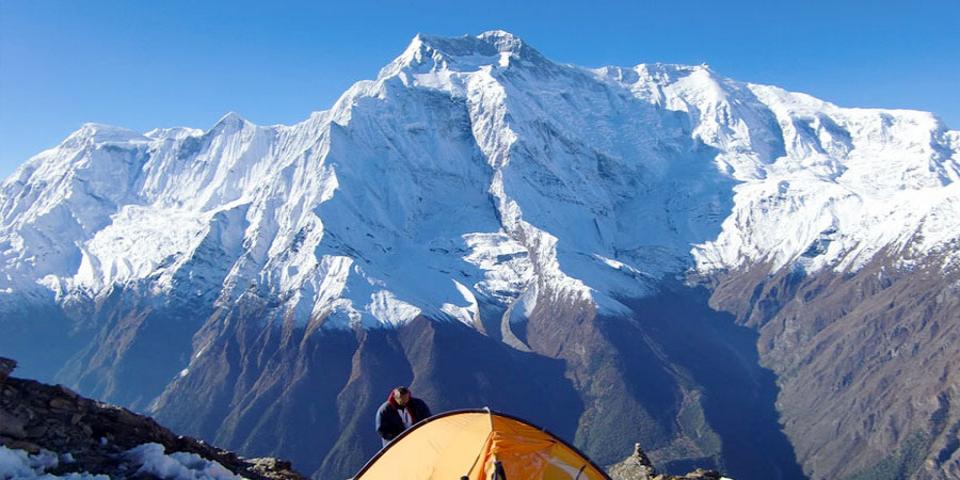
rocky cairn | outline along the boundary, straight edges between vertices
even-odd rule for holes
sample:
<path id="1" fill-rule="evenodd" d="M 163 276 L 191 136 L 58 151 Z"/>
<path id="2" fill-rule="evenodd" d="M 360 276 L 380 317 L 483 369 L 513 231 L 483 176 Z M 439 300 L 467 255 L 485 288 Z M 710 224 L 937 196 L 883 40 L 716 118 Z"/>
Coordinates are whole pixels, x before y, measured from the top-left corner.
<path id="1" fill-rule="evenodd" d="M 74 473 L 104 474 L 112 478 L 150 478 L 139 473 L 124 452 L 144 444 L 153 443 L 162 445 L 167 453 L 182 452 L 195 454 L 205 459 L 216 462 L 235 474 L 253 480 L 306 480 L 304 476 L 293 470 L 289 462 L 271 458 L 247 459 L 192 438 L 176 435 L 150 418 L 133 413 L 126 409 L 82 397 L 66 388 L 9 376 L 17 364 L 12 359 L 0 358 L 0 444 L 12 450 L 23 450 L 30 454 L 38 454 L 45 450 L 70 458 L 71 462 L 61 462 L 54 468 L 45 472 L 55 475 Z"/>
<path id="2" fill-rule="evenodd" d="M 621 462 L 608 468 L 608 474 L 614 480 L 719 480 L 724 478 L 719 472 L 712 470 L 699 469 L 681 476 L 677 476 L 659 473 L 654 466 L 639 444 L 635 444 L 634 451 L 631 455 Z"/>

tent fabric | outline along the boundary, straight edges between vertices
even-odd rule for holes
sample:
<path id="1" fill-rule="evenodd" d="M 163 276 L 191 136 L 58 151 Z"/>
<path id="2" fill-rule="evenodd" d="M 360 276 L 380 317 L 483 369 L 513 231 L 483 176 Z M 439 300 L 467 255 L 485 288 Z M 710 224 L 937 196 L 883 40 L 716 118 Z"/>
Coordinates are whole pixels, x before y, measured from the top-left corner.
<path id="1" fill-rule="evenodd" d="M 546 431 L 514 417 L 485 410 L 462 410 L 438 415 L 416 425 L 402 434 L 367 463 L 353 479 L 360 480 L 459 480 L 464 476 L 472 480 L 493 480 L 497 461 L 501 464 L 507 480 L 610 480 L 607 475 L 576 449 Z"/>

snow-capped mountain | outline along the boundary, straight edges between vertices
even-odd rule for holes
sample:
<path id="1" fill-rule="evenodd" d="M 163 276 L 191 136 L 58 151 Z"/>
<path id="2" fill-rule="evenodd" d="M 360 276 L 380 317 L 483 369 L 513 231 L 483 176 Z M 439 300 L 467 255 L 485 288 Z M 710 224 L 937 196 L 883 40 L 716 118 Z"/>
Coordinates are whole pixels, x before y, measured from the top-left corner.
<path id="1" fill-rule="evenodd" d="M 287 354 L 305 350 L 308 339 L 399 335 L 419 317 L 476 331 L 517 352 L 567 360 L 567 378 L 587 375 L 595 361 L 574 339 L 557 339 L 587 318 L 638 319 L 637 300 L 656 298 L 677 279 L 706 279 L 711 286 L 740 272 L 851 275 L 887 259 L 891 270 L 931 266 L 947 279 L 960 262 L 960 134 L 927 112 L 842 108 L 803 94 L 724 78 L 706 67 L 655 64 L 591 69 L 554 63 L 512 34 L 497 31 L 458 38 L 418 37 L 373 80 L 356 83 L 332 107 L 294 125 L 257 126 L 230 112 L 208 130 L 169 128 L 142 133 L 96 124 L 85 125 L 59 145 L 32 158 L 3 183 L 0 193 L 0 320 L 22 335 L 0 345 L 27 356 L 32 348 L 24 339 L 41 331 L 65 352 L 45 368 L 90 391 L 168 416 L 184 391 L 234 398 L 190 428 L 235 446 L 262 448 L 242 420 L 223 428 L 209 425 L 244 412 L 235 386 L 210 380 L 210 369 L 247 362 L 228 355 L 230 341 L 266 356 L 241 370 L 258 386 L 281 359 L 301 363 L 298 372 L 328 364 Z M 594 453 L 611 444 L 590 440 L 604 394 L 579 377 L 572 380 L 584 414 L 570 430 Z M 679 447 L 693 432 L 661 420 L 663 432 L 638 434 L 665 439 L 662 457 L 676 460 L 698 454 L 730 462 L 721 449 Z M 704 381 L 669 367 L 677 419 L 695 403 Z M 625 351 L 606 327 L 596 327 L 604 340 L 594 348 Z M 264 346 L 272 330 L 285 332 L 279 346 Z M 677 364 L 651 345 L 651 356 L 667 366 Z M 371 374 L 355 365 L 342 367 L 360 378 Z M 413 381 L 437 374 L 429 372 L 412 367 Z M 328 428 L 349 430 L 343 415 Z M 644 406 L 646 395 L 624 386 Z M 163 371 L 143 375 L 159 359 Z"/>
<path id="2" fill-rule="evenodd" d="M 159 129 L 144 134 L 88 123 L 58 146 L 33 158 L 4 182 L 2 204 L 3 279 L 0 287 L 7 295 L 42 288 L 62 302 L 76 296 L 96 298 L 118 286 L 145 282 L 155 293 L 169 292 L 174 278 L 203 245 L 220 254 L 214 265 L 227 268 L 225 277 L 202 287 L 220 289 L 220 302 L 231 302 L 247 291 L 279 298 L 299 322 L 322 316 L 329 326 L 397 324 L 423 313 L 474 323 L 478 295 L 507 305 L 528 289 L 547 286 L 617 308 L 609 293 L 643 295 L 645 277 L 655 278 L 691 265 L 703 274 L 764 262 L 778 268 L 795 262 L 811 270 L 857 268 L 886 246 L 911 247 L 920 254 L 949 247 L 960 231 L 960 132 L 949 130 L 933 116 L 923 112 L 844 109 L 801 94 L 726 79 L 703 67 L 656 65 L 591 70 L 554 64 L 509 33 L 492 32 L 459 39 L 418 38 L 373 81 L 357 83 L 331 108 L 293 126 L 259 127 L 230 112 L 209 130 Z"/>

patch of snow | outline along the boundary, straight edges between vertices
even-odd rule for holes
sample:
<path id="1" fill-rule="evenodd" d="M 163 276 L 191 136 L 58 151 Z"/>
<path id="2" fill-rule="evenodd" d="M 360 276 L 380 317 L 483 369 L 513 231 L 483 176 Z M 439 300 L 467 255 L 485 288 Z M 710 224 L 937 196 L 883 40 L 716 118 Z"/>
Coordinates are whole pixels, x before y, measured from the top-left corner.
<path id="1" fill-rule="evenodd" d="M 68 473 L 59 477 L 45 472 L 48 470 L 55 468 L 61 463 L 74 463 L 73 456 L 69 453 L 59 456 L 53 452 L 42 450 L 36 454 L 30 454 L 24 450 L 12 449 L 0 444 L 0 479 L 57 479 L 80 480 L 109 480 L 108 475 L 92 475 L 88 473 Z"/>
<path id="2" fill-rule="evenodd" d="M 470 289 L 454 279 L 453 282 L 456 288 L 463 298 L 463 300 L 467 302 L 467 306 L 462 306 L 451 303 L 445 303 L 441 306 L 441 310 L 457 320 L 467 325 L 476 326 L 479 321 L 479 308 L 477 299 Z"/>
<path id="3" fill-rule="evenodd" d="M 82 260 L 73 281 L 76 287 L 99 291 L 112 284 L 122 284 L 132 279 L 146 278 L 153 274 L 173 270 L 189 258 L 189 253 L 194 251 L 206 234 L 210 219 L 191 212 L 179 210 L 160 210 L 132 205 L 123 208 L 113 216 L 111 224 L 101 230 L 81 248 Z M 170 288 L 168 273 L 160 287 Z"/>
<path id="4" fill-rule="evenodd" d="M 137 473 L 161 479 L 178 480 L 205 480 L 238 479 L 243 478 L 234 474 L 217 462 L 205 459 L 197 454 L 182 452 L 165 453 L 164 447 L 156 443 L 146 443 L 124 452 L 123 457 L 138 467 Z"/>
<path id="5" fill-rule="evenodd" d="M 511 238 L 505 232 L 489 233 L 467 233 L 463 237 L 470 252 L 463 259 L 481 270 L 485 276 L 473 285 L 478 291 L 487 296 L 508 303 L 527 287 L 535 279 L 534 267 L 525 246 Z"/>
<path id="6" fill-rule="evenodd" d="M 420 314 L 422 310 L 414 306 L 395 297 L 392 292 L 385 290 L 380 290 L 371 295 L 367 309 L 374 319 L 375 319 L 381 324 L 387 326 L 399 326 L 413 319 Z"/>

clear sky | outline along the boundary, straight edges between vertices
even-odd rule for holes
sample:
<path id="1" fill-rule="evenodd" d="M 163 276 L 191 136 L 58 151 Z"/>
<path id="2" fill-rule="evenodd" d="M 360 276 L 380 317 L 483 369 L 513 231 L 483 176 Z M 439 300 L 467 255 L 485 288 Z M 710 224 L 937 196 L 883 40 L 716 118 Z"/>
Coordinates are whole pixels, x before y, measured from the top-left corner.
<path id="1" fill-rule="evenodd" d="M 657 1 L 550 0 L 392 1 L 282 1 L 0 0 L 0 178 L 34 154 L 56 144 L 86 121 L 106 123 L 142 131 L 165 126 L 209 127 L 228 110 L 261 124 L 292 123 L 303 119 L 312 111 L 326 109 L 352 82 L 375 76 L 378 69 L 399 54 L 417 32 L 455 36 L 498 28 L 511 31 L 555 61 L 589 66 L 626 65 L 649 62 L 708 64 L 718 73 L 743 81 L 773 84 L 814 95 L 843 106 L 910 108 L 934 111 L 953 128 L 960 128 L 960 0 L 843 1 L 797 0 Z"/>

